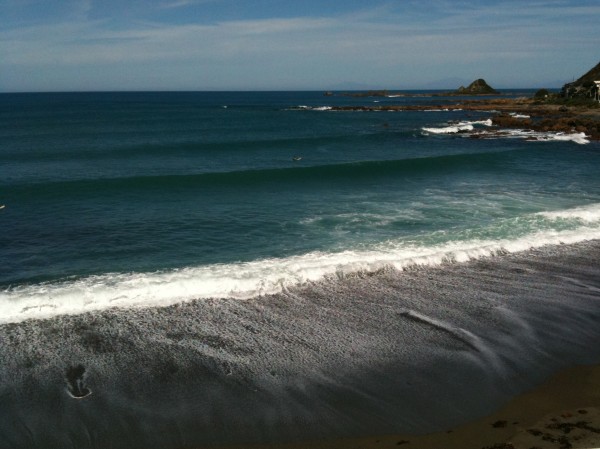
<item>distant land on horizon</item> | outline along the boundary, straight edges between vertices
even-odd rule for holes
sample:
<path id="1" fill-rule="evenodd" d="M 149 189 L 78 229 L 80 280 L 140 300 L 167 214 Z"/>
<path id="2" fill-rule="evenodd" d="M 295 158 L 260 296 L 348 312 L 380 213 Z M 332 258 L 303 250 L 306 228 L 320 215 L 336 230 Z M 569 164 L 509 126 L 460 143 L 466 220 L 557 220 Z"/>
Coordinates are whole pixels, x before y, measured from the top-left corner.
<path id="1" fill-rule="evenodd" d="M 475 75 L 471 78 L 451 77 L 428 82 L 418 85 L 413 84 L 402 86 L 402 82 L 397 86 L 386 87 L 378 86 L 374 86 L 366 83 L 352 82 L 343 82 L 325 90 L 339 91 L 344 90 L 350 91 L 351 90 L 361 91 L 370 90 L 382 90 L 386 89 L 391 91 L 404 90 L 445 90 L 450 91 L 455 90 L 460 86 L 468 86 L 474 79 L 483 78 L 489 81 L 494 88 L 502 90 L 507 89 L 537 89 L 541 88 L 554 89 L 559 89 L 565 84 L 575 80 L 575 78 L 567 80 L 555 80 L 545 83 L 541 82 L 535 85 L 525 85 L 519 86 L 499 84 L 497 86 L 492 77 L 483 77 Z"/>
<path id="2" fill-rule="evenodd" d="M 245 92 L 312 91 L 377 91 L 381 90 L 396 91 L 411 91 L 430 90 L 453 91 L 462 86 L 468 86 L 474 79 L 483 78 L 475 75 L 470 79 L 455 77 L 451 77 L 416 85 L 412 84 L 404 85 L 400 82 L 396 85 L 386 86 L 374 85 L 366 83 L 347 81 L 327 87 L 301 88 L 252 89 L 248 88 L 215 89 L 207 88 L 180 88 L 168 89 L 139 87 L 139 89 L 89 89 L 55 90 L 9 91 L 0 91 L 0 93 L 51 93 L 74 92 Z M 544 88 L 549 89 L 559 89 L 567 83 L 574 81 L 575 77 L 571 80 L 555 81 L 548 83 L 541 83 L 534 85 L 521 85 L 511 86 L 501 84 L 497 86 L 492 77 L 484 77 L 493 87 L 499 90 L 516 89 L 523 90 Z"/>
<path id="3" fill-rule="evenodd" d="M 189 92 L 338 92 L 357 92 L 380 91 L 387 91 L 391 93 L 404 92 L 432 91 L 451 92 L 456 90 L 457 86 L 444 88 L 432 87 L 415 88 L 417 87 L 376 89 L 366 87 L 362 88 L 355 86 L 350 88 L 320 89 L 322 88 L 301 89 L 274 89 L 270 90 L 262 89 L 162 89 L 141 89 L 137 90 L 129 89 L 118 90 L 114 89 L 100 90 L 69 90 L 25 91 L 13 91 L 0 92 L 0 95 L 21 94 L 42 94 L 65 93 L 139 93 L 182 92 L 180 93 Z M 542 85 L 540 86 L 518 87 L 498 87 L 498 91 L 523 90 L 536 90 L 544 88 L 554 91 L 560 91 L 561 86 L 550 86 Z"/>

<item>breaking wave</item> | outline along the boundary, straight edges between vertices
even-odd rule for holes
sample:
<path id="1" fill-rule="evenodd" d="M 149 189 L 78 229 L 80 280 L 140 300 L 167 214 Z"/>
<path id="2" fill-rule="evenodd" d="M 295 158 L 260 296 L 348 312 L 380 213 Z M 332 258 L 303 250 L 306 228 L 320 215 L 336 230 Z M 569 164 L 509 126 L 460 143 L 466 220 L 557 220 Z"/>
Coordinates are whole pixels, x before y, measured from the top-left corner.
<path id="1" fill-rule="evenodd" d="M 0 292 L 0 323 L 17 322 L 29 319 L 42 319 L 61 314 L 75 314 L 115 307 L 132 308 L 165 306 L 197 299 L 220 298 L 246 299 L 262 295 L 278 293 L 288 288 L 331 277 L 341 278 L 354 273 L 391 269 L 402 270 L 418 266 L 433 266 L 454 262 L 461 262 L 506 252 L 511 253 L 549 245 L 574 243 L 600 238 L 600 203 L 559 211 L 538 213 L 525 217 L 533 226 L 533 230 L 517 236 L 500 239 L 477 239 L 448 241 L 429 246 L 401 241 L 390 241 L 365 249 L 336 252 L 315 252 L 283 258 L 264 259 L 243 263 L 217 264 L 149 273 L 112 273 L 48 283 L 10 287 Z M 565 220 L 571 220 L 571 226 L 564 227 Z M 536 220 L 544 222 L 535 229 Z M 562 226 L 551 226 L 555 221 Z"/>
<path id="2" fill-rule="evenodd" d="M 332 110 L 332 106 L 316 106 L 298 105 L 298 106 L 290 108 L 292 110 L 302 110 L 321 111 L 327 111 Z"/>
<path id="3" fill-rule="evenodd" d="M 579 144 L 586 144 L 590 143 L 588 136 L 584 133 L 542 132 L 525 129 L 503 129 L 490 131 L 476 127 L 484 126 L 489 127 L 493 125 L 492 120 L 488 119 L 480 121 L 467 121 L 458 123 L 443 127 L 422 127 L 422 131 L 424 135 L 432 134 L 436 135 L 453 134 L 462 134 L 467 136 L 487 139 L 502 138 L 516 138 L 525 140 L 546 142 L 551 141 L 570 141 Z M 510 114 L 516 118 L 529 118 L 529 116 L 514 114 Z"/>
<path id="4" fill-rule="evenodd" d="M 426 127 L 422 128 L 423 132 L 434 134 L 451 134 L 462 133 L 474 130 L 476 125 L 487 126 L 492 126 L 492 122 L 491 118 L 486 120 L 478 121 L 466 121 L 457 123 L 450 126 L 444 127 Z"/>

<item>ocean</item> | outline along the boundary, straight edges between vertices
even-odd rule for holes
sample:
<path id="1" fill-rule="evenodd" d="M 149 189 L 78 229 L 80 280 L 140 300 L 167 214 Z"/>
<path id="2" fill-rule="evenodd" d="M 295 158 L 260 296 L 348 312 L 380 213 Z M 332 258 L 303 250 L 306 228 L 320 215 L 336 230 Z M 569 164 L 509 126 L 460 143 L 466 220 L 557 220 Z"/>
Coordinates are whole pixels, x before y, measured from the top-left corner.
<path id="1" fill-rule="evenodd" d="M 490 111 L 447 111 L 457 97 L 357 97 L 308 92 L 109 92 L 0 94 L 0 256 L 0 448 L 178 448 L 241 442 L 273 442 L 397 432 L 430 432 L 490 412 L 508 398 L 536 384 L 563 366 L 600 361 L 600 268 L 600 145 L 579 134 L 539 133 L 523 130 L 499 135 L 491 130 Z M 394 112 L 336 111 L 335 106 L 375 104 L 431 104 L 431 110 Z M 533 91 L 512 90 L 504 96 L 531 96 Z"/>

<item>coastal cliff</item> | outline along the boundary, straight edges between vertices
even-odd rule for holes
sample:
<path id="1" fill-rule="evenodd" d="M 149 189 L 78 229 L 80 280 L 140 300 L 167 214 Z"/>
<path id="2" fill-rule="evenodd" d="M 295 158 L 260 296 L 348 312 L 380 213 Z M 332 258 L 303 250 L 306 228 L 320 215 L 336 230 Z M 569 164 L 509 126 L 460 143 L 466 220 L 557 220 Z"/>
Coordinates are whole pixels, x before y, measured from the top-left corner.
<path id="1" fill-rule="evenodd" d="M 598 88 L 594 82 L 600 80 L 600 61 L 598 64 L 572 83 L 568 83 L 563 86 L 560 95 L 565 98 L 596 98 Z"/>

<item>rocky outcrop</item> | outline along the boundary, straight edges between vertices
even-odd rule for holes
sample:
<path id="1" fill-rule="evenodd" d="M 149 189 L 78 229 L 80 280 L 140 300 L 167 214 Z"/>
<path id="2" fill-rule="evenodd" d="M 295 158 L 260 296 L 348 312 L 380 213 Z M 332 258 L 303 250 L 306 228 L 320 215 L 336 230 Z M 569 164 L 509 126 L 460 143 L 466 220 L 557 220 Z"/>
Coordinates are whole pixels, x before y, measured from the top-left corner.
<path id="1" fill-rule="evenodd" d="M 562 89 L 560 95 L 565 98 L 594 98 L 598 89 L 593 81 L 600 81 L 600 61 L 598 64 L 574 82 L 565 84 Z"/>
<path id="2" fill-rule="evenodd" d="M 534 129 L 546 132 L 560 132 L 569 133 L 580 132 L 585 134 L 592 140 L 600 140 L 600 121 L 597 117 L 589 116 L 566 115 L 568 116 L 557 118 L 547 118 L 542 120 L 537 123 Z"/>
<path id="3" fill-rule="evenodd" d="M 493 117 L 492 120 L 493 125 L 498 126 L 504 128 L 530 128 L 532 125 L 532 121 L 530 117 L 522 118 L 516 117 L 507 113 L 502 113 Z"/>
<path id="4" fill-rule="evenodd" d="M 461 95 L 486 95 L 499 94 L 499 92 L 494 89 L 490 86 L 487 83 L 484 79 L 477 79 L 471 83 L 468 87 L 461 86 L 455 93 Z"/>

